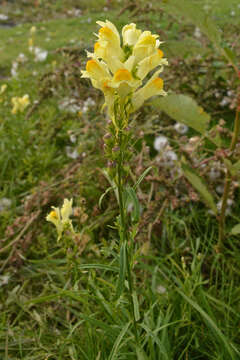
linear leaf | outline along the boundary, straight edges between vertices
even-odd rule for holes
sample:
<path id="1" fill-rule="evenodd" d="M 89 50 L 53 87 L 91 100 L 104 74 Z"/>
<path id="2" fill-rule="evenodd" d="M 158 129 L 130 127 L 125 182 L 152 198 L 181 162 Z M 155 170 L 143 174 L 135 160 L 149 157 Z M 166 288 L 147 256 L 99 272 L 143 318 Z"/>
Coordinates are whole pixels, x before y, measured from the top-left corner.
<path id="1" fill-rule="evenodd" d="M 133 187 L 133 188 L 135 191 L 137 187 L 138 187 L 145 177 L 149 172 L 152 168 L 152 166 L 151 166 L 147 168 L 140 176 Z"/>
<path id="2" fill-rule="evenodd" d="M 121 246 L 120 251 L 120 258 L 119 275 L 117 287 L 116 296 L 117 300 L 121 295 L 123 291 L 126 274 L 126 264 L 127 266 L 126 260 L 127 262 L 126 255 L 126 242 L 124 241 Z"/>
<path id="3" fill-rule="evenodd" d="M 127 212 L 128 210 L 128 205 L 133 206 L 133 208 L 131 212 L 131 219 L 133 223 L 137 223 L 139 221 L 140 217 L 140 207 L 138 199 L 135 191 L 134 188 L 127 186 L 125 190 L 125 208 Z"/>
<path id="4" fill-rule="evenodd" d="M 223 343 L 225 348 L 229 355 L 230 355 L 231 359 L 235 359 L 235 357 L 229 341 L 224 335 L 215 323 L 207 313 L 194 301 L 181 291 L 180 289 L 176 288 L 177 292 L 197 311 L 198 311 L 206 322 L 207 324 L 213 331 L 217 336 L 219 340 Z"/>
<path id="5" fill-rule="evenodd" d="M 135 318 L 137 322 L 140 318 L 139 305 L 137 295 L 135 291 L 134 291 L 132 295 L 133 299 L 134 311 Z"/>
<path id="6" fill-rule="evenodd" d="M 86 269 L 97 269 L 110 271 L 117 272 L 119 271 L 117 267 L 109 266 L 111 265 L 97 264 L 82 264 L 84 265 L 79 265 L 78 268 L 83 270 Z"/>
<path id="7" fill-rule="evenodd" d="M 131 322 L 128 322 L 123 328 L 119 334 L 113 346 L 112 350 L 108 359 L 109 360 L 113 360 L 117 358 L 119 353 L 118 352 L 119 349 L 123 338 L 125 335 L 129 327 Z"/>

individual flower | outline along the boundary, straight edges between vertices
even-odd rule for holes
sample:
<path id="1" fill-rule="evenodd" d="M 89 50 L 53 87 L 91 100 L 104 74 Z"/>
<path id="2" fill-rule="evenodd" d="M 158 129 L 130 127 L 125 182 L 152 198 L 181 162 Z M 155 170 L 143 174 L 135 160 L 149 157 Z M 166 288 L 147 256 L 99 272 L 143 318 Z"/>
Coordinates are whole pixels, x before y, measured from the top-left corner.
<path id="1" fill-rule="evenodd" d="M 36 33 L 36 27 L 34 26 L 32 26 L 30 30 L 30 34 L 33 35 Z"/>
<path id="2" fill-rule="evenodd" d="M 163 70 L 163 66 L 168 64 L 167 60 L 163 57 L 163 52 L 159 48 L 160 42 L 157 35 L 151 34 L 151 31 L 142 31 L 136 28 L 136 24 L 132 23 L 124 26 L 122 30 L 122 39 L 114 24 L 107 20 L 106 22 L 99 21 L 97 22 L 101 27 L 97 35 L 98 39 L 94 46 L 94 53 L 87 52 L 87 56 L 91 59 L 87 60 L 86 70 L 82 71 L 82 77 L 90 79 L 94 87 L 101 90 L 104 94 L 105 98 L 105 104 L 108 108 L 109 115 L 113 120 L 114 116 L 114 104 L 117 96 L 121 99 L 130 99 L 131 103 L 131 111 L 134 111 L 140 107 L 145 100 L 155 95 L 167 95 L 163 89 L 163 81 L 158 75 Z M 147 82 L 146 79 L 149 73 L 157 67 L 160 67 Z"/>
<path id="3" fill-rule="evenodd" d="M 174 166 L 178 158 L 176 153 L 175 152 L 171 150 L 168 150 L 163 153 L 163 165 L 170 168 Z"/>
<path id="4" fill-rule="evenodd" d="M 73 200 L 64 199 L 64 202 L 61 208 L 53 207 L 52 205 L 52 211 L 47 215 L 46 220 L 53 223 L 56 227 L 58 235 L 58 242 L 62 236 L 63 231 L 67 229 L 71 230 L 73 232 L 72 222 L 69 217 L 73 214 L 72 205 Z"/>
<path id="5" fill-rule="evenodd" d="M 177 122 L 174 126 L 174 128 L 178 133 L 182 135 L 188 132 L 188 126 L 182 123 Z"/>
<path id="6" fill-rule="evenodd" d="M 226 209 L 225 214 L 227 216 L 231 215 L 232 207 L 234 204 L 233 200 L 231 199 L 227 199 Z M 222 206 L 222 200 L 220 200 L 217 204 L 217 208 L 219 212 L 221 212 Z"/>
<path id="7" fill-rule="evenodd" d="M 12 114 L 16 114 L 18 112 L 23 112 L 30 103 L 29 96 L 30 95 L 26 94 L 22 97 L 13 97 L 11 100 L 13 105 Z"/>
<path id="8" fill-rule="evenodd" d="M 35 60 L 37 62 L 41 62 L 45 61 L 48 55 L 48 51 L 46 50 L 44 50 L 38 47 L 36 47 L 34 48 Z"/>
<path id="9" fill-rule="evenodd" d="M 25 63 L 27 61 L 27 57 L 24 55 L 26 54 L 20 53 L 17 58 L 18 59 L 16 59 L 18 63 Z"/>
<path id="10" fill-rule="evenodd" d="M 4 21 L 7 20 L 8 20 L 8 16 L 4 14 L 0 14 L 0 20 Z"/>
<path id="11" fill-rule="evenodd" d="M 18 63 L 17 61 L 13 61 L 12 63 L 11 72 L 12 77 L 17 77 L 18 75 L 17 68 L 18 70 Z"/>
<path id="12" fill-rule="evenodd" d="M 5 197 L 4 197 L 0 199 L 0 213 L 10 208 L 10 207 L 12 203 L 13 202 L 9 199 Z"/>
<path id="13" fill-rule="evenodd" d="M 156 137 L 154 141 L 154 149 L 158 151 L 162 151 L 168 144 L 168 140 L 165 136 L 161 135 L 160 135 Z"/>
<path id="14" fill-rule="evenodd" d="M 79 151 L 78 153 L 77 149 L 75 149 L 70 146 L 66 146 L 66 153 L 69 158 L 76 159 L 79 157 Z"/>
<path id="15" fill-rule="evenodd" d="M 7 84 L 3 84 L 2 86 L 1 84 L 0 91 L 0 95 L 1 95 L 5 92 L 7 88 Z"/>

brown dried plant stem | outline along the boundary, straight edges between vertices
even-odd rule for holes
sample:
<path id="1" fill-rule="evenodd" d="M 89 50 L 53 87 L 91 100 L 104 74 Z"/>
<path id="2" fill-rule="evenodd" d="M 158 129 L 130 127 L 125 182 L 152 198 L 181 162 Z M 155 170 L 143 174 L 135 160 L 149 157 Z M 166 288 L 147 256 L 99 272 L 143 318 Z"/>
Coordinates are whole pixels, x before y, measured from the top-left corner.
<path id="1" fill-rule="evenodd" d="M 228 168 L 227 171 L 225 179 L 224 190 L 222 198 L 222 203 L 221 210 L 219 218 L 219 230 L 218 243 L 216 249 L 217 252 L 221 252 L 223 248 L 224 237 L 225 233 L 225 216 L 227 204 L 227 202 L 229 195 L 232 178 L 231 172 L 230 172 Z M 234 152 L 238 139 L 240 127 L 240 120 L 239 116 L 240 106 L 238 105 L 236 110 L 236 114 L 232 139 L 229 149 L 231 155 Z"/>

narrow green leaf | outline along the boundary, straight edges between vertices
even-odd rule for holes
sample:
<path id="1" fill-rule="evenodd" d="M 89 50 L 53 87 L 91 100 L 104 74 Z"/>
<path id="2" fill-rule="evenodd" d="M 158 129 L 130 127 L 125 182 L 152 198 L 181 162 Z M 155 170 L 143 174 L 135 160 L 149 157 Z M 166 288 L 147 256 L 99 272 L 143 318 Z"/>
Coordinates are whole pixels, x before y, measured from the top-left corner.
<path id="1" fill-rule="evenodd" d="M 135 291 L 134 291 L 132 295 L 134 307 L 134 313 L 136 321 L 138 321 L 140 318 L 139 305 L 137 295 Z"/>
<path id="2" fill-rule="evenodd" d="M 99 208 L 101 208 L 101 206 L 103 199 L 109 191 L 114 190 L 115 190 L 112 186 L 108 188 L 107 188 L 105 192 L 100 196 L 98 206 L 99 204 Z"/>
<path id="3" fill-rule="evenodd" d="M 181 291 L 180 289 L 176 288 L 177 292 L 197 311 L 199 312 L 205 321 L 207 325 L 211 328 L 217 337 L 217 339 L 221 341 L 229 355 L 231 359 L 236 359 L 234 355 L 233 351 L 231 347 L 230 342 L 221 331 L 215 323 L 205 311 L 194 301 Z"/>
<path id="4" fill-rule="evenodd" d="M 239 235 L 240 233 L 240 223 L 236 225 L 232 228 L 231 233 L 233 235 Z"/>
<path id="5" fill-rule="evenodd" d="M 133 208 L 131 212 L 131 219 L 133 223 L 135 223 L 139 222 L 140 216 L 140 207 L 139 203 L 135 190 L 131 187 L 127 186 L 125 189 L 125 195 L 124 193 L 125 203 L 125 208 L 126 212 L 128 209 L 128 205 L 133 206 Z"/>
<path id="6" fill-rule="evenodd" d="M 207 186 L 200 177 L 191 167 L 186 164 L 182 163 L 182 169 L 185 176 L 192 185 L 199 193 L 208 206 L 213 210 L 216 215 L 217 213 L 217 208 L 213 197 L 212 194 L 208 191 Z"/>
<path id="7" fill-rule="evenodd" d="M 118 358 L 120 346 L 123 338 L 127 332 L 131 322 L 128 322 L 123 328 L 119 334 L 114 344 L 111 352 L 109 356 L 108 360 L 113 360 Z"/>
<path id="8" fill-rule="evenodd" d="M 117 187 L 113 179 L 112 180 L 108 173 L 107 169 L 102 169 L 101 171 L 102 173 L 108 181 L 114 191 L 115 195 L 116 198 L 119 203 L 118 194 Z"/>
<path id="9" fill-rule="evenodd" d="M 126 255 L 126 242 L 124 241 L 121 246 L 120 251 L 120 258 L 119 271 L 119 275 L 117 287 L 116 296 L 117 300 L 121 295 L 123 291 L 126 274 L 126 264 L 127 266 L 126 260 L 127 262 Z"/>
<path id="10" fill-rule="evenodd" d="M 192 98 L 186 95 L 171 94 L 165 97 L 158 98 L 154 100 L 150 103 L 168 114 L 172 118 L 178 122 L 183 123 L 188 126 L 194 129 L 203 135 L 205 135 L 210 119 L 210 116 L 200 107 L 197 104 Z"/>
<path id="11" fill-rule="evenodd" d="M 145 177 L 149 172 L 152 168 L 152 166 L 149 167 L 142 173 L 137 181 L 133 187 L 134 190 L 138 189 L 137 188 L 143 180 Z"/>
<path id="12" fill-rule="evenodd" d="M 97 269 L 110 271 L 117 272 L 119 271 L 117 267 L 109 266 L 110 265 L 98 264 L 82 264 L 84 265 L 79 265 L 78 268 L 82 270 L 87 269 Z"/>

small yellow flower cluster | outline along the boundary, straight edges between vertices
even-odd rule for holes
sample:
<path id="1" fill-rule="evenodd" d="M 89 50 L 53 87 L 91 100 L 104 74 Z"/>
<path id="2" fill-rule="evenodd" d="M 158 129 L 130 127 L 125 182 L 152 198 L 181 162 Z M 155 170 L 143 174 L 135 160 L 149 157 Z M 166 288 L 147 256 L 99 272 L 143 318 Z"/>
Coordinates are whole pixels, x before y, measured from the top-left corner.
<path id="1" fill-rule="evenodd" d="M 53 223 L 56 227 L 58 235 L 58 241 L 59 241 L 61 237 L 64 230 L 68 229 L 72 231 L 73 231 L 72 222 L 69 218 L 72 214 L 73 210 L 72 209 L 72 204 L 73 200 L 64 199 L 64 202 L 61 208 L 61 209 L 54 207 L 52 207 L 53 210 L 47 215 L 46 220 Z"/>
<path id="2" fill-rule="evenodd" d="M 1 95 L 6 91 L 7 87 L 6 83 L 5 85 L 4 83 L 2 86 L 1 84 L 0 91 L 0 95 Z M 3 101 L 3 97 L 0 97 L 0 103 L 4 102 Z"/>
<path id="3" fill-rule="evenodd" d="M 105 97 L 105 103 L 108 107 L 110 117 L 114 116 L 113 111 L 113 107 L 115 96 L 125 97 L 131 95 L 132 111 L 134 111 L 140 107 L 145 100 L 155 95 L 167 95 L 163 89 L 163 80 L 158 75 L 163 70 L 163 66 L 168 64 L 167 60 L 163 57 L 163 52 L 158 48 L 161 43 L 158 39 L 158 35 L 154 35 L 149 31 L 142 31 L 136 28 L 136 24 L 132 23 L 123 27 L 122 32 L 122 45 L 119 32 L 111 22 L 107 20 L 106 22 L 99 21 L 97 22 L 101 27 L 98 34 L 98 40 L 94 46 L 94 53 L 86 53 L 91 59 L 87 61 L 86 67 L 86 71 L 82 71 L 82 77 L 91 79 L 92 85 L 103 92 Z M 143 82 L 146 76 L 160 64 L 160 67 L 143 86 Z"/>
<path id="4" fill-rule="evenodd" d="M 0 95 L 1 95 L 6 91 L 7 87 L 6 83 L 5 85 L 4 83 L 0 88 Z"/>
<path id="5" fill-rule="evenodd" d="M 16 114 L 18 112 L 23 112 L 30 103 L 29 96 L 28 94 L 27 94 L 22 97 L 13 97 L 11 100 L 13 105 L 12 114 Z"/>

